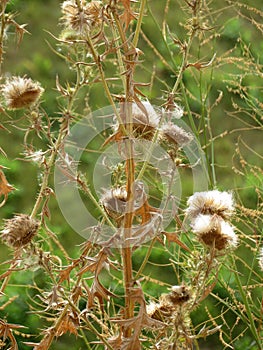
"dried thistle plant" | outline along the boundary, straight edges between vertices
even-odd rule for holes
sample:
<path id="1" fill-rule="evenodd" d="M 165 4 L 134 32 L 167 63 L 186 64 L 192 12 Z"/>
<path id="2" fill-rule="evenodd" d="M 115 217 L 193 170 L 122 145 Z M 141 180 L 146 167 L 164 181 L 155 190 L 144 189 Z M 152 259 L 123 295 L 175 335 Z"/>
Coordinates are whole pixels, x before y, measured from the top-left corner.
<path id="1" fill-rule="evenodd" d="M 2 301 L 14 285 L 9 281 L 17 274 L 32 272 L 30 287 L 34 293 L 33 297 L 28 293 L 29 308 L 41 318 L 41 332 L 22 343 L 35 350 L 49 349 L 69 334 L 74 336 L 76 348 L 119 350 L 157 349 L 164 350 L 200 349 L 212 335 L 225 348 L 235 348 L 242 337 L 249 335 L 252 343 L 259 347 L 263 336 L 258 288 L 262 285 L 259 272 L 241 257 L 239 250 L 248 247 L 251 263 L 263 269 L 259 235 L 253 232 L 262 225 L 262 211 L 244 207 L 236 191 L 220 191 L 216 176 L 215 141 L 224 135 L 214 136 L 211 117 L 223 97 L 212 93 L 213 77 L 227 63 L 234 64 L 239 73 L 228 82 L 229 94 L 234 89 L 248 104 L 246 114 L 251 114 L 259 129 L 263 124 L 254 116 L 259 114 L 260 98 L 249 95 L 237 78 L 247 76 L 250 68 L 259 75 L 260 69 L 246 47 L 246 60 L 234 56 L 234 50 L 217 56 L 211 49 L 223 32 L 217 33 L 217 21 L 225 10 L 212 2 L 197 0 L 180 2 L 181 7 L 173 0 L 160 5 L 163 15 L 154 17 L 151 4 L 146 1 L 106 1 L 67 0 L 62 2 L 59 22 L 62 33 L 57 37 L 51 34 L 55 44 L 50 46 L 75 74 L 75 80 L 66 83 L 62 76 L 57 75 L 58 110 L 49 114 L 40 100 L 44 90 L 34 78 L 15 76 L 7 80 L 2 72 L 1 98 L 3 106 L 3 125 L 12 126 L 14 113 L 27 114 L 30 121 L 16 120 L 16 127 L 25 135 L 22 153 L 26 161 L 38 164 L 39 186 L 30 214 L 17 214 L 4 221 L 0 239 L 11 248 L 9 265 L 1 276 L 0 309 L 9 317 L 8 308 L 15 300 Z M 83 229 L 77 232 L 85 237 L 80 249 L 71 256 L 72 247 L 64 247 L 62 237 L 56 233 L 56 216 L 53 199 L 61 197 L 57 184 L 68 201 L 64 215 L 77 225 L 90 210 L 96 221 L 86 221 Z M 0 318 L 0 346 L 16 349 L 20 326 L 8 322 Z M 21 39 L 25 31 L 6 10 L 7 1 L 1 1 L 1 64 L 3 60 L 6 28 L 11 24 Z M 205 157 L 208 169 L 204 176 L 208 189 L 190 191 L 188 171 L 194 172 Z M 244 4 L 235 5 L 230 1 L 228 6 L 260 30 L 261 12 Z M 85 117 L 92 108 L 92 89 L 99 84 L 102 98 L 107 98 L 110 108 Z M 8 170 L 3 171 L 0 167 L 0 194 L 4 199 L 0 206 L 5 206 L 15 188 L 8 183 Z M 250 171 L 257 175 L 261 170 L 247 163 L 238 146 L 235 151 L 241 167 L 233 169 L 243 176 Z M 181 181 L 188 186 L 187 196 L 178 204 L 178 175 L 182 172 Z M 182 17 L 180 31 L 175 25 L 173 15 L 175 5 Z M 152 54 L 163 68 L 148 67 Z M 92 129 L 95 133 L 86 145 L 80 143 Z M 233 103 L 234 114 L 243 111 L 239 101 Z M 160 103 L 157 109 L 150 100 L 152 92 Z M 91 177 L 92 165 L 97 162 L 101 167 Z M 142 71 L 149 78 L 150 84 L 140 81 Z M 258 203 L 262 198 L 262 189 L 257 185 Z M 53 182 L 52 173 L 64 175 Z M 83 200 L 79 206 L 72 193 Z M 101 187 L 105 175 L 111 180 Z M 152 23 L 151 31 L 147 30 L 148 17 Z M 241 264 L 244 270 L 239 273 L 237 264 Z M 165 68 L 170 76 L 163 78 Z M 82 158 L 74 158 L 81 150 Z M 158 32 L 159 39 L 150 36 Z M 154 89 L 159 81 L 162 88 Z M 40 282 L 36 271 L 41 271 Z M 228 324 L 230 313 L 233 324 Z M 244 67 L 239 62 L 247 61 Z"/>

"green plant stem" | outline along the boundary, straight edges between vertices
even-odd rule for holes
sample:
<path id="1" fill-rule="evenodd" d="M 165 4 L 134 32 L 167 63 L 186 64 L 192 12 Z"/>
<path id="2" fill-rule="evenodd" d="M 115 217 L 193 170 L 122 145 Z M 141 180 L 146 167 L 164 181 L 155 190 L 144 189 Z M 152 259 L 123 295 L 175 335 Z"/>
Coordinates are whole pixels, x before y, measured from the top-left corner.
<path id="1" fill-rule="evenodd" d="M 125 72 L 124 64 L 123 61 L 121 52 L 120 47 L 117 47 L 116 49 L 118 64 L 118 68 L 120 73 L 120 77 L 122 81 L 123 89 L 125 89 L 125 77 L 123 73 Z M 113 24 L 112 27 L 111 25 L 113 37 L 116 43 L 120 42 L 117 36 L 116 30 L 114 26 Z M 118 30 L 122 32 L 121 28 L 119 24 L 119 20 L 116 17 L 117 17 L 116 14 L 114 18 L 114 15 L 113 17 L 115 21 L 116 24 L 117 22 L 117 26 Z"/>
<path id="2" fill-rule="evenodd" d="M 6 13 L 5 15 L 6 5 L 8 3 L 2 2 L 1 7 L 1 14 L 0 12 L 1 20 L 0 38 L 0 77 L 2 73 L 2 64 L 3 60 L 4 46 L 3 42 L 4 40 L 4 33 L 6 25 Z"/>
<path id="3" fill-rule="evenodd" d="M 181 82 L 185 68 L 187 63 L 188 57 L 193 40 L 193 39 L 195 35 L 195 31 L 193 30 L 190 35 L 188 41 L 185 45 L 184 52 L 180 68 L 178 73 L 177 78 L 174 85 L 172 90 L 171 93 L 173 95 L 175 94 Z"/>
<path id="4" fill-rule="evenodd" d="M 248 319 L 247 325 L 253 335 L 256 342 L 260 350 L 262 347 L 262 343 L 256 328 L 252 312 L 245 292 L 244 291 L 239 275 L 234 257 L 232 254 L 230 258 L 231 260 L 231 266 L 233 266 L 234 274 L 236 283 L 237 283 L 238 290 L 240 294 L 244 304 Z"/>
<path id="5" fill-rule="evenodd" d="M 156 238 L 153 238 L 151 242 L 146 254 L 141 265 L 140 266 L 138 271 L 137 271 L 134 279 L 136 280 L 141 276 L 144 269 L 148 261 L 152 251 L 154 245 L 156 241 Z"/>
<path id="6" fill-rule="evenodd" d="M 136 28 L 134 36 L 132 43 L 135 48 L 137 47 L 139 38 L 140 31 L 141 29 L 142 21 L 144 14 L 144 10 L 147 0 L 141 0 L 139 13 L 139 17 L 138 19 Z"/>
<path id="7" fill-rule="evenodd" d="M 94 60 L 97 65 L 105 92 L 108 99 L 120 124 L 121 124 L 121 119 L 119 115 L 119 113 L 114 102 L 106 80 L 105 76 L 101 62 L 100 57 L 95 48 L 90 37 L 88 35 L 86 39 L 87 41 L 88 47 L 89 47 Z"/>
<path id="8" fill-rule="evenodd" d="M 62 122 L 58 136 L 54 145 L 52 149 L 50 157 L 47 163 L 40 190 L 36 201 L 31 213 L 30 217 L 33 218 L 37 215 L 40 206 L 45 195 L 45 191 L 48 185 L 49 178 L 51 171 L 53 165 L 58 151 L 61 146 L 61 144 L 65 135 L 65 130 Z"/>
<path id="9" fill-rule="evenodd" d="M 79 330 L 81 334 L 86 346 L 88 350 L 92 350 L 92 349 L 90 345 L 84 332 L 82 328 L 79 329 L 81 330 Z"/>

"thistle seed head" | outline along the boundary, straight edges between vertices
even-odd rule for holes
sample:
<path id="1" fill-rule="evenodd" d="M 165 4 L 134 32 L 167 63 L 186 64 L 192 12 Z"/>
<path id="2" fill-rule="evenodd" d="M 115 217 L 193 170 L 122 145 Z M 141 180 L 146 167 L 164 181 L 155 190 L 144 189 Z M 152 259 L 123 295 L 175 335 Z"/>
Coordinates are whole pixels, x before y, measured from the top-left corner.
<path id="1" fill-rule="evenodd" d="M 160 302 L 159 303 L 151 302 L 146 307 L 146 311 L 149 317 L 160 321 L 164 321 L 165 319 L 170 318 L 173 314 L 175 310 L 175 308 L 165 296 L 167 296 L 167 294 L 163 294 L 160 298 Z"/>
<path id="2" fill-rule="evenodd" d="M 199 214 L 195 219 L 192 224 L 193 232 L 197 234 L 201 242 L 210 247 L 214 247 L 218 250 L 222 250 L 226 248 L 236 248 L 238 241 L 238 239 L 234 231 L 234 227 L 225 221 L 220 216 L 216 215 L 209 215 Z"/>
<path id="3" fill-rule="evenodd" d="M 175 285 L 177 286 L 172 286 L 171 291 L 167 296 L 169 301 L 174 305 L 181 305 L 186 302 L 190 299 L 190 294 L 188 288 L 184 285 Z"/>
<path id="4" fill-rule="evenodd" d="M 217 190 L 210 191 L 202 192 L 197 192 L 188 199 L 187 203 L 188 207 L 186 210 L 186 215 L 192 219 L 196 218 L 199 214 L 208 214 L 212 215 L 215 214 L 225 219 L 229 219 L 234 212 L 234 202 L 232 193 L 226 192 L 227 191 L 221 192 Z"/>
<path id="5" fill-rule="evenodd" d="M 3 229 L 1 233 L 2 233 L 1 237 L 4 243 L 5 243 L 11 247 L 15 248 L 19 248 L 24 246 L 28 244 L 33 238 L 36 234 L 39 228 L 39 222 L 36 220 L 25 214 L 19 214 L 10 219 L 5 220 L 5 224 Z"/>
<path id="6" fill-rule="evenodd" d="M 62 11 L 63 15 L 62 19 L 66 27 L 71 28 L 77 32 L 81 33 L 89 31 L 92 27 L 98 25 L 101 21 L 100 15 L 101 9 L 101 1 L 92 1 L 88 3 L 84 0 L 80 0 L 79 6 L 76 1 L 72 0 L 67 0 L 62 3 Z"/>
<path id="7" fill-rule="evenodd" d="M 162 318 L 162 315 L 160 311 L 160 304 L 152 301 L 151 300 L 150 304 L 146 305 L 146 311 L 148 316 L 154 319 L 160 320 L 161 322 Z"/>
<path id="8" fill-rule="evenodd" d="M 21 77 L 12 77 L 11 79 L 7 80 L 6 84 L 2 86 L 2 93 L 4 98 L 6 102 L 7 109 L 18 109 L 27 107 L 34 103 L 38 101 L 42 94 L 44 90 L 38 82 L 34 82 L 29 78 Z"/>
<path id="9" fill-rule="evenodd" d="M 183 146 L 189 143 L 193 138 L 193 136 L 180 127 L 176 125 L 171 122 L 167 122 L 169 123 L 162 125 L 160 132 L 160 140 L 165 142 L 170 145 L 175 146 L 178 148 Z"/>
<path id="10" fill-rule="evenodd" d="M 107 214 L 116 221 L 118 222 L 122 217 L 125 214 L 127 197 L 127 192 L 125 188 L 123 187 L 120 187 L 112 189 L 106 191 L 101 198 L 101 202 Z"/>
<path id="11" fill-rule="evenodd" d="M 133 136 L 136 138 L 141 138 L 151 140 L 158 126 L 160 121 L 160 117 L 155 111 L 151 104 L 147 101 L 142 101 L 137 103 L 125 103 L 127 102 L 121 104 L 120 112 L 120 116 L 124 125 L 129 125 L 128 112 L 129 108 L 131 108 L 132 123 L 133 131 Z M 120 125 L 117 125 L 116 130 L 120 130 Z"/>

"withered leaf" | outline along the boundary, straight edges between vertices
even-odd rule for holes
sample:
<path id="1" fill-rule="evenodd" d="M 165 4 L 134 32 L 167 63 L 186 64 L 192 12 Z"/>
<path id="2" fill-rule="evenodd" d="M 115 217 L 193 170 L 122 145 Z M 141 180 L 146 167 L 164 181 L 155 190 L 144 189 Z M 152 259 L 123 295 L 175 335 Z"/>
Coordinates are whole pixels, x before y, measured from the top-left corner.
<path id="1" fill-rule="evenodd" d="M 56 331 L 56 336 L 59 337 L 68 332 L 72 334 L 78 335 L 78 331 L 77 330 L 79 326 L 79 323 L 77 318 L 73 318 L 69 313 L 67 313 L 59 325 L 59 326 Z"/>
<path id="2" fill-rule="evenodd" d="M 179 240 L 178 235 L 177 233 L 173 232 L 163 232 L 163 233 L 166 237 L 169 243 L 173 242 L 176 243 L 182 248 L 189 252 L 190 252 L 190 250 L 184 243 Z"/>
<path id="3" fill-rule="evenodd" d="M 125 30 L 127 30 L 129 25 L 132 20 L 136 18 L 135 14 L 134 13 L 131 9 L 131 0 L 121 0 L 122 3 L 124 7 L 124 11 L 122 15 L 121 14 L 121 19 L 125 26 Z"/>
<path id="4" fill-rule="evenodd" d="M 4 196 L 4 199 L 1 204 L 0 202 L 0 207 L 1 207 L 6 203 L 8 196 L 9 193 L 15 189 L 12 185 L 9 184 L 7 180 L 3 171 L 1 170 L 2 166 L 0 166 L 0 197 L 3 196 Z"/>
<path id="5" fill-rule="evenodd" d="M 217 278 L 213 283 L 206 287 L 206 288 L 203 293 L 201 297 L 200 302 L 202 301 L 211 293 L 215 286 L 217 282 Z"/>
<path id="6" fill-rule="evenodd" d="M 69 266 L 65 269 L 59 272 L 59 279 L 58 284 L 60 284 L 66 280 L 69 282 L 70 278 L 70 274 L 74 267 L 74 265 L 70 265 L 72 266 Z"/>
<path id="7" fill-rule="evenodd" d="M 78 273 L 78 275 L 82 275 L 84 273 L 88 271 L 93 272 L 97 275 L 99 274 L 107 262 L 108 258 L 108 256 L 103 249 L 93 258 L 88 258 L 88 264 L 81 269 Z"/>

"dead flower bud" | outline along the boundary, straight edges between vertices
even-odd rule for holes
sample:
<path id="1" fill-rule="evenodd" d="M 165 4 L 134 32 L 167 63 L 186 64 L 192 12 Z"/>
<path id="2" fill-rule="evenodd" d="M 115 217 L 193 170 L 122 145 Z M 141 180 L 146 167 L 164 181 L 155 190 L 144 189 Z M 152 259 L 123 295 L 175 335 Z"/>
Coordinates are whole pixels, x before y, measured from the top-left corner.
<path id="1" fill-rule="evenodd" d="M 142 138 L 147 140 L 151 140 L 158 126 L 160 121 L 160 117 L 155 111 L 152 105 L 147 101 L 141 101 L 134 103 L 122 103 L 120 110 L 120 115 L 123 126 L 128 130 L 129 123 L 132 123 L 132 130 L 134 138 Z M 110 137 L 110 140 L 115 139 L 113 140 L 119 141 L 127 135 L 123 134 L 122 126 L 117 123 L 117 125 L 113 127 L 115 131 L 113 136 Z M 131 121 L 129 118 L 129 108 L 131 111 Z"/>
<path id="2" fill-rule="evenodd" d="M 101 22 L 100 14 L 102 5 L 100 1 L 92 1 L 88 3 L 84 0 L 80 0 L 78 5 L 75 0 L 67 0 L 62 3 L 62 11 L 63 15 L 62 19 L 66 27 L 71 28 L 77 32 L 81 33 L 89 31 L 91 28 L 97 25 Z"/>
<path id="3" fill-rule="evenodd" d="M 158 115 L 155 111 L 151 104 L 147 101 L 143 101 L 141 104 L 133 103 L 132 106 L 132 115 L 133 123 L 136 124 L 141 124 L 148 125 L 154 128 L 157 128 L 160 119 Z"/>
<path id="4" fill-rule="evenodd" d="M 163 320 L 163 316 L 161 311 L 160 308 L 160 304 L 152 301 L 151 300 L 150 304 L 146 305 L 146 311 L 148 316 L 154 319 L 161 321 Z"/>
<path id="5" fill-rule="evenodd" d="M 114 188 L 106 191 L 101 198 L 101 202 L 107 214 L 112 218 L 118 223 L 121 219 L 124 214 L 125 214 L 127 197 L 127 193 L 125 188 L 123 187 L 117 187 L 119 188 Z"/>
<path id="6" fill-rule="evenodd" d="M 188 288 L 184 285 L 175 285 L 177 286 L 172 286 L 171 291 L 167 296 L 168 300 L 174 305 L 181 305 L 186 302 L 190 299 L 190 294 Z"/>
<path id="7" fill-rule="evenodd" d="M 263 271 L 263 246 L 260 250 L 259 255 L 259 266 L 262 271 Z"/>
<path id="8" fill-rule="evenodd" d="M 194 219 L 192 226 L 193 232 L 197 234 L 201 242 L 210 247 L 214 247 L 219 250 L 222 250 L 226 248 L 236 248 L 238 241 L 238 239 L 234 231 L 234 227 L 225 221 L 220 216 L 216 215 L 206 215 L 200 214 Z"/>
<path id="9" fill-rule="evenodd" d="M 2 93 L 4 98 L 6 102 L 7 109 L 18 109 L 27 107 L 34 103 L 38 101 L 42 94 L 44 90 L 37 81 L 35 82 L 29 78 L 23 77 L 13 77 L 7 80 L 6 84 L 2 85 Z"/>
<path id="10" fill-rule="evenodd" d="M 36 220 L 25 214 L 19 214 L 10 219 L 5 220 L 5 224 L 3 229 L 1 233 L 2 233 L 1 237 L 4 243 L 5 243 L 11 247 L 15 248 L 19 248 L 29 243 L 36 234 L 39 228 L 39 222 Z"/>
<path id="11" fill-rule="evenodd" d="M 158 303 L 151 301 L 146 307 L 146 311 L 149 317 L 158 320 L 163 321 L 168 318 L 172 317 L 172 316 L 176 311 L 176 307 L 181 305 L 185 303 L 190 299 L 190 295 L 189 291 L 187 287 L 183 285 L 177 286 L 172 286 L 170 293 L 161 295 Z"/>
<path id="12" fill-rule="evenodd" d="M 161 126 L 161 128 L 158 137 L 159 142 L 164 148 L 168 150 L 168 152 L 173 159 L 175 158 L 177 154 L 177 150 L 192 141 L 193 137 L 190 133 L 187 132 L 182 128 L 176 125 L 171 122 L 169 122 Z"/>
<path id="13" fill-rule="evenodd" d="M 232 215 L 234 211 L 234 202 L 232 193 L 224 191 L 225 192 L 221 192 L 217 190 L 210 191 L 202 192 L 197 192 L 188 199 L 187 203 L 188 207 L 186 210 L 186 213 L 192 220 L 200 214 L 209 214 L 211 215 L 216 214 L 224 219 L 229 219 Z"/>

